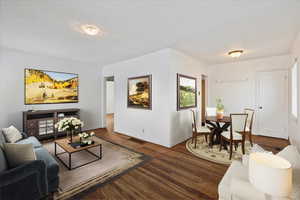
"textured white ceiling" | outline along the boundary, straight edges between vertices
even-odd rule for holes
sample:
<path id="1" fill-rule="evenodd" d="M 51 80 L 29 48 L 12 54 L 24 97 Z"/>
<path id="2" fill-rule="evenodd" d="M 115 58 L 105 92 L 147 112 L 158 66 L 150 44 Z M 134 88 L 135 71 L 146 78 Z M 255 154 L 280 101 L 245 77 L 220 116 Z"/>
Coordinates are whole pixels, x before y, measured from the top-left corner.
<path id="1" fill-rule="evenodd" d="M 245 49 L 245 54 L 238 60 L 284 54 L 288 53 L 300 27 L 300 0 L 294 0 L 25 0 L 0 0 L 0 44 L 12 48 L 83 61 L 96 62 L 102 65 L 127 59 L 167 47 L 175 48 L 211 64 L 216 63 L 231 62 L 235 60 L 226 55 L 229 50 L 238 49 Z M 76 31 L 78 25 L 83 23 L 91 23 L 100 26 L 107 33 L 102 37 L 90 37 Z"/>

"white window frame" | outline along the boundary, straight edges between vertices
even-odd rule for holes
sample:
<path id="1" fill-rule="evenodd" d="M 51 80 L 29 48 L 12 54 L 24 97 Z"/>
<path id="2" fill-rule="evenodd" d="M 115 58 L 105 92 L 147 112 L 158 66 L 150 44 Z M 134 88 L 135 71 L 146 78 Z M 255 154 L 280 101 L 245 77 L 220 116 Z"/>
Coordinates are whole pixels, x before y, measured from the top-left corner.
<path id="1" fill-rule="evenodd" d="M 291 71 L 291 114 L 293 118 L 298 119 L 298 69 L 299 71 L 298 59 L 296 58 L 292 68 Z"/>

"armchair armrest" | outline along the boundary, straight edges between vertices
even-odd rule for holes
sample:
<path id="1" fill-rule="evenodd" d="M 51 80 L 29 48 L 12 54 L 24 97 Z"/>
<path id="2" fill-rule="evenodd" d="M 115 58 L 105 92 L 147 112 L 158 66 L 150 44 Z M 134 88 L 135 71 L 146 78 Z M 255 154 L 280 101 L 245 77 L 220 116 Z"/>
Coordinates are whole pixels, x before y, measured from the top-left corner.
<path id="1" fill-rule="evenodd" d="M 263 193 L 258 190 L 247 180 L 236 178 L 232 178 L 231 180 L 230 187 L 231 199 L 234 200 L 241 200 L 239 199 L 248 200 L 254 200 L 252 199 L 259 200 L 266 200 L 264 193 Z"/>
<path id="2" fill-rule="evenodd" d="M 34 160 L 36 161 L 31 161 L 17 167 L 0 173 L 0 199 L 3 200 L 10 199 L 8 200 L 19 199 L 25 199 L 28 197 L 31 199 L 40 199 L 47 196 L 48 192 L 47 177 L 46 170 L 46 166 L 44 162 L 40 160 Z"/>

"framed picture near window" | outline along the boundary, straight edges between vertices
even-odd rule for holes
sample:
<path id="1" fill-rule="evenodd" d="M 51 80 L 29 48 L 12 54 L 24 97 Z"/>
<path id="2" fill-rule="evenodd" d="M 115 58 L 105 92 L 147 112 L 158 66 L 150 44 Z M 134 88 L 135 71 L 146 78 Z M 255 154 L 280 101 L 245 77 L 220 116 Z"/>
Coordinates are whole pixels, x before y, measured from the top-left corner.
<path id="1" fill-rule="evenodd" d="M 152 108 L 152 76 L 150 75 L 147 75 L 143 76 L 128 78 L 128 87 L 127 106 L 129 108 L 133 108 L 146 109 L 151 110 Z"/>
<path id="2" fill-rule="evenodd" d="M 197 107 L 197 80 L 196 78 L 180 74 L 177 74 L 177 110 L 187 109 L 189 108 L 193 108 Z"/>

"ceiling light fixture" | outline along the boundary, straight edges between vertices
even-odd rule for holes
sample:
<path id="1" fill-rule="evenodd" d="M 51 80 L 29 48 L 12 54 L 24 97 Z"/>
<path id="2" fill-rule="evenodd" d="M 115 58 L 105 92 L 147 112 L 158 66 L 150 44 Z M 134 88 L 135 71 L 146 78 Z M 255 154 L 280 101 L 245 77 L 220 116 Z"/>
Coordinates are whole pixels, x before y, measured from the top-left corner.
<path id="1" fill-rule="evenodd" d="M 235 51 L 231 51 L 227 54 L 233 58 L 237 58 L 241 56 L 243 52 L 243 50 L 233 50 Z"/>
<path id="2" fill-rule="evenodd" d="M 100 30 L 96 25 L 86 24 L 82 25 L 80 27 L 82 31 L 86 34 L 91 36 L 95 36 L 95 35 L 99 34 Z"/>

